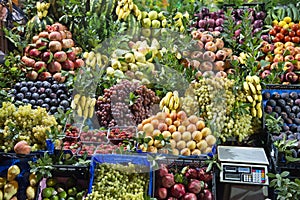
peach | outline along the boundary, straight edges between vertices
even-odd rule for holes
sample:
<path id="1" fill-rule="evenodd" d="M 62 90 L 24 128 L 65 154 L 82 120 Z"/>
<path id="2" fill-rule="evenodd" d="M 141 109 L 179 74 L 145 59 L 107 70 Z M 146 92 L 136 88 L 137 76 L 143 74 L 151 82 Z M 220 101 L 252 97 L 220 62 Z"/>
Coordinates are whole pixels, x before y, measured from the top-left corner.
<path id="1" fill-rule="evenodd" d="M 155 129 L 152 134 L 153 137 L 159 136 L 161 133 L 161 131 L 157 129 Z"/>
<path id="2" fill-rule="evenodd" d="M 188 149 L 192 150 L 196 148 L 196 142 L 191 140 L 192 141 L 188 141 L 186 145 Z"/>
<path id="3" fill-rule="evenodd" d="M 216 139 L 213 135 L 209 135 L 205 137 L 206 143 L 207 141 L 208 146 L 212 146 L 216 143 Z"/>
<path id="4" fill-rule="evenodd" d="M 166 131 L 168 128 L 168 126 L 164 123 L 159 123 L 158 128 L 161 132 Z"/>
<path id="5" fill-rule="evenodd" d="M 182 140 L 181 140 L 177 142 L 176 147 L 176 148 L 180 150 L 185 148 L 186 146 L 186 142 Z"/>
<path id="6" fill-rule="evenodd" d="M 216 54 L 214 52 L 210 51 L 206 51 L 203 55 L 203 60 L 211 62 L 214 62 L 216 58 Z"/>
<path id="7" fill-rule="evenodd" d="M 205 122 L 203 120 L 199 120 L 199 122 L 198 120 L 196 124 L 197 130 L 202 130 L 205 126 Z"/>
<path id="8" fill-rule="evenodd" d="M 197 143 L 197 147 L 200 151 L 204 151 L 208 146 L 207 142 L 205 141 L 207 140 L 201 140 L 201 141 Z"/>
<path id="9" fill-rule="evenodd" d="M 199 131 L 194 131 L 192 134 L 193 141 L 194 139 L 196 142 L 200 142 L 201 141 L 203 137 L 201 132 Z"/>
<path id="10" fill-rule="evenodd" d="M 191 154 L 192 155 L 201 155 L 201 151 L 198 149 L 194 149 Z"/>
<path id="11" fill-rule="evenodd" d="M 172 134 L 168 131 L 163 131 L 162 134 L 164 138 L 164 139 L 171 138 Z"/>
<path id="12" fill-rule="evenodd" d="M 186 131 L 190 132 L 191 133 L 192 133 L 197 130 L 196 125 L 194 124 L 189 124 L 186 129 Z"/>
<path id="13" fill-rule="evenodd" d="M 177 142 L 181 140 L 181 133 L 177 131 L 176 131 L 172 133 L 172 139 L 173 139 Z"/>
<path id="14" fill-rule="evenodd" d="M 181 155 L 186 156 L 190 156 L 191 154 L 191 153 L 190 149 L 186 148 L 185 148 L 181 150 L 180 153 Z"/>
<path id="15" fill-rule="evenodd" d="M 192 138 L 191 132 L 186 131 L 182 133 L 182 139 L 185 141 L 190 141 Z"/>
<path id="16" fill-rule="evenodd" d="M 179 150 L 174 148 L 172 150 L 172 154 L 178 156 L 179 154 Z"/>
<path id="17" fill-rule="evenodd" d="M 178 131 L 182 133 L 186 131 L 186 126 L 182 125 L 181 124 L 178 128 Z"/>
<path id="18" fill-rule="evenodd" d="M 168 126 L 172 125 L 173 122 L 171 118 L 167 117 L 165 120 L 165 122 Z"/>
<path id="19" fill-rule="evenodd" d="M 168 128 L 168 129 L 171 133 L 175 132 L 177 128 L 176 127 L 175 125 L 170 125 Z"/>
<path id="20" fill-rule="evenodd" d="M 173 139 L 170 140 L 170 145 L 172 149 L 175 148 L 176 148 L 176 144 L 177 144 L 175 140 Z"/>

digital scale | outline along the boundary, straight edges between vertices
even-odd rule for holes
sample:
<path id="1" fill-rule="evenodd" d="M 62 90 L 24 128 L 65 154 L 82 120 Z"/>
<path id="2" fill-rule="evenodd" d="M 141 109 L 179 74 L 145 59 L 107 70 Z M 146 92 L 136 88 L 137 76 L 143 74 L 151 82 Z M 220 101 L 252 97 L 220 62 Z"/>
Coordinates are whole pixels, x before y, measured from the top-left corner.
<path id="1" fill-rule="evenodd" d="M 269 180 L 267 176 L 269 163 L 267 157 L 263 148 L 251 147 L 222 146 L 218 146 L 218 158 L 221 164 L 221 168 L 219 180 L 224 193 L 219 197 L 223 200 L 229 199 L 230 200 L 239 200 L 241 199 L 246 200 L 259 199 L 257 200 L 264 199 L 267 195 L 267 187 L 269 184 Z"/>
<path id="2" fill-rule="evenodd" d="M 266 175 L 268 172 L 268 167 L 269 163 L 266 156 L 265 152 L 263 148 L 246 147 L 224 146 L 218 146 L 218 158 L 221 163 L 220 182 L 239 183 L 244 184 L 267 185 L 269 184 L 268 178 Z"/>

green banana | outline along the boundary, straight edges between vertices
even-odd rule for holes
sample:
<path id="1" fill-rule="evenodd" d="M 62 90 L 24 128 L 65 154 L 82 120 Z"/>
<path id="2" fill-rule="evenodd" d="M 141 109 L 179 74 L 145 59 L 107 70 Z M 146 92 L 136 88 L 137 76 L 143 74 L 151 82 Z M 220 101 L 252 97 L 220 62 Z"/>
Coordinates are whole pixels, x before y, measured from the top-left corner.
<path id="1" fill-rule="evenodd" d="M 280 6 L 277 10 L 276 14 L 279 20 L 280 20 L 284 19 L 282 17 L 283 12 L 283 8 L 281 7 Z"/>
<path id="2" fill-rule="evenodd" d="M 273 19 L 274 20 L 278 20 L 277 14 L 275 9 L 273 9 L 271 13 L 271 15 Z"/>
<path id="3" fill-rule="evenodd" d="M 295 7 L 292 8 L 293 14 L 293 20 L 294 22 L 298 21 L 299 17 L 299 12 L 297 8 Z"/>

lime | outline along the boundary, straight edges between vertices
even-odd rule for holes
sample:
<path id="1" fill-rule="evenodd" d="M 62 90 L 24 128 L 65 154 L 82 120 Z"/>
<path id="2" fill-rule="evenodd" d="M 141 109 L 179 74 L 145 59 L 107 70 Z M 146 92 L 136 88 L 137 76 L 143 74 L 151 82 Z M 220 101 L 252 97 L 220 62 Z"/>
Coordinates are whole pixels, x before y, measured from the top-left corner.
<path id="1" fill-rule="evenodd" d="M 73 197 L 68 197 L 67 200 L 77 200 Z"/>
<path id="2" fill-rule="evenodd" d="M 73 196 L 75 196 L 77 194 L 77 190 L 76 187 L 71 187 L 73 188 L 68 189 L 68 195 Z"/>
<path id="3" fill-rule="evenodd" d="M 58 194 L 60 198 L 66 198 L 67 196 L 67 195 L 66 191 L 63 191 Z"/>
<path id="4" fill-rule="evenodd" d="M 54 178 L 50 178 L 48 179 L 47 179 L 46 183 L 48 187 L 52 187 L 56 185 L 57 184 L 57 180 Z"/>
<path id="5" fill-rule="evenodd" d="M 42 197 L 47 198 L 51 197 L 53 193 L 54 189 L 55 188 L 49 188 L 51 187 L 47 188 L 44 188 L 42 191 Z"/>
<path id="6" fill-rule="evenodd" d="M 52 196 L 51 199 L 52 200 L 59 200 L 59 196 L 55 195 L 56 196 Z"/>

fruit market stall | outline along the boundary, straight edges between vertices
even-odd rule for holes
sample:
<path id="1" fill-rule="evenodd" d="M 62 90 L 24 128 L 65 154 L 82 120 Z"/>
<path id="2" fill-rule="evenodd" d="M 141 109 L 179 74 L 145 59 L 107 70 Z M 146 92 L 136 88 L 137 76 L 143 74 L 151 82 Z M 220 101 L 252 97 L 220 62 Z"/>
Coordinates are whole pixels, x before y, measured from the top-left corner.
<path id="1" fill-rule="evenodd" d="M 1 0 L 0 5 L 1 21 L 0 50 L 5 54 L 0 66 L 0 146 L 0 199 L 69 199 L 178 199 L 182 200 L 195 199 L 205 200 L 234 199 L 234 193 L 224 186 L 225 178 L 243 180 L 234 184 L 241 189 L 255 178 L 241 179 L 243 175 L 224 170 L 236 167 L 241 170 L 258 169 L 267 181 L 259 183 L 258 187 L 264 186 L 264 191 L 258 199 L 298 199 L 300 191 L 299 176 L 296 172 L 300 167 L 299 135 L 300 129 L 299 113 L 300 27 L 300 4 L 296 1 L 285 2 L 281 1 L 206 1 L 181 0 L 168 1 L 132 0 L 34 1 L 30 0 L 12 1 Z M 266 160 L 260 168 L 254 165 L 259 163 L 258 157 L 243 163 L 243 159 L 235 160 L 226 165 L 220 151 L 221 147 L 233 150 L 237 148 L 246 149 L 247 154 L 258 148 L 264 153 Z M 251 187 L 245 190 L 245 199 L 250 198 Z"/>

